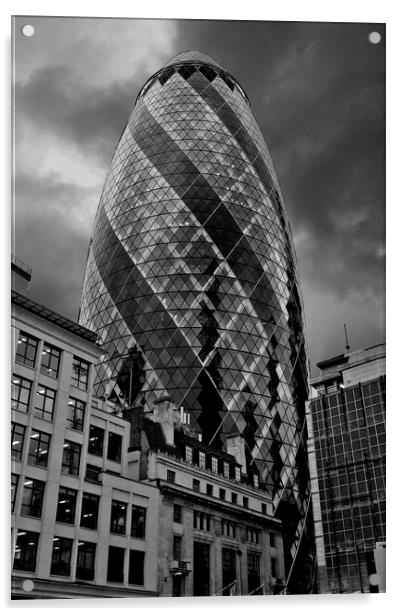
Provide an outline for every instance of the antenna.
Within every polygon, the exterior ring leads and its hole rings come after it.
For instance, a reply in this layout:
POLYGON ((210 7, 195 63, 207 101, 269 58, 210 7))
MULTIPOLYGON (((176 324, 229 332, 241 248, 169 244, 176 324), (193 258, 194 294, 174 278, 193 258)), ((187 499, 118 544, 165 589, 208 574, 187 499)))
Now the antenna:
POLYGON ((346 324, 344 324, 344 328, 346 344, 346 349, 348 353, 350 349, 350 347, 348 339, 346 324))

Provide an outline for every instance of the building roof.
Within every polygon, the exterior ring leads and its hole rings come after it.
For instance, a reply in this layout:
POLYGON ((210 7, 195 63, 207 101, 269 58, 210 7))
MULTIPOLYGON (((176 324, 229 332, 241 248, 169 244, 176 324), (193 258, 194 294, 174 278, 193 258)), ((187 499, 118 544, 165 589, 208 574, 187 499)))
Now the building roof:
POLYGON ((215 66, 222 69, 222 67, 214 60, 210 57, 204 54, 194 50, 190 50, 181 53, 177 55, 165 65, 165 67, 177 64, 190 63, 201 63, 210 65, 215 66))
POLYGON ((59 314, 30 299, 12 289, 11 294, 12 304, 19 306, 40 317, 48 321, 53 324, 58 326, 90 342, 95 343, 98 339, 98 334, 59 314))

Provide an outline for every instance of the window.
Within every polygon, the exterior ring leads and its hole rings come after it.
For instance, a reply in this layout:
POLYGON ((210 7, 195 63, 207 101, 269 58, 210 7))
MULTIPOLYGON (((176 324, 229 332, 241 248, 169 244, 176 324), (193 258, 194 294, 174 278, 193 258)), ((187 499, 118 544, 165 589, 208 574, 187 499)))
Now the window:
POLYGON ((14 561, 14 569, 28 571, 35 571, 36 567, 36 557, 39 539, 39 533, 21 530, 19 530, 17 534, 14 561))
POLYGON ((121 460, 122 440, 122 436, 111 431, 108 435, 108 441, 107 458, 120 464, 121 460))
POLYGON ((13 460, 21 460, 25 434, 25 426, 18 424, 14 423, 12 424, 11 439, 11 454, 13 460))
POLYGON ((124 565, 125 549, 117 547, 111 546, 109 547, 108 562, 107 577, 107 581, 112 582, 116 582, 120 583, 124 581, 124 565))
POLYGON ((72 539, 60 537, 54 537, 53 541, 53 545, 51 567, 50 573, 53 575, 69 576, 70 574, 72 547, 72 539))
POLYGON ((97 528, 98 517, 99 503, 99 496, 93 494, 87 493, 83 493, 82 500, 81 515, 81 519, 80 523, 81 527, 93 529, 97 528))
POLYGON ((236 554, 235 550, 224 548, 222 550, 222 577, 223 595, 231 595, 231 587, 235 585, 236 579, 236 554))
POLYGON ((227 479, 229 476, 229 464, 227 462, 223 462, 223 474, 227 479))
POLYGON ((182 506, 178 505, 179 504, 174 504, 173 509, 173 521, 176 523, 181 523, 182 521, 182 506))
POLYGON ((231 496, 231 500, 233 504, 237 504, 238 500, 238 495, 236 493, 232 493, 231 496))
POLYGON ((31 392, 32 382, 16 375, 13 375, 12 382, 12 409, 22 412, 28 412, 29 401, 31 392))
POLYGON ((240 467, 235 466, 235 481, 240 482, 241 480, 241 472, 240 467))
POLYGON ((35 366, 38 343, 37 339, 21 331, 17 343, 16 356, 15 361, 18 363, 23 364, 32 368, 35 366))
POLYGON ((70 524, 74 524, 75 518, 76 503, 77 495, 77 491, 69 488, 64 487, 60 487, 59 491, 56 516, 56 521, 65 523, 70 524))
POLYGON ((211 470, 216 473, 218 472, 218 461, 216 457, 214 456, 212 456, 211 459, 211 470))
POLYGON ((270 547, 274 547, 276 546, 275 539, 276 535, 275 534, 271 532, 270 535, 270 547))
POLYGON ((60 350, 46 343, 44 343, 42 354, 40 370, 41 374, 55 378, 58 378, 61 353, 60 350))
POLYGON ((258 530, 248 527, 246 529, 246 537, 248 542, 258 544, 259 542, 259 534, 258 530))
POLYGON ((232 538, 236 538, 236 524, 230 520, 222 519, 221 523, 221 527, 222 535, 232 538))
POLYGON ((62 473, 77 476, 79 473, 81 450, 81 445, 70 441, 65 441, 63 446, 62 469, 62 473))
POLYGON ((121 534, 126 534, 126 522, 127 504, 116 500, 112 500, 111 512, 111 516, 110 531, 114 533, 121 534))
POLYGON ((20 476, 12 472, 11 477, 11 510, 13 513, 15 506, 15 502, 18 485, 19 477, 20 476))
POLYGON ((194 570, 193 577, 194 585, 193 596, 208 596, 210 593, 210 546, 207 544, 199 542, 194 542, 193 547, 193 564, 194 570))
POLYGON ((98 456, 102 456, 103 454, 104 433, 103 429, 96 426, 91 425, 90 428, 89 434, 88 449, 88 453, 98 456))
POLYGON ((193 515, 193 527, 196 529, 210 532, 212 516, 209 514, 194 510, 193 515))
POLYGON ((37 517, 41 517, 42 508, 45 484, 44 482, 28 478, 25 478, 24 485, 21 508, 21 515, 37 517))
POLYGON ((206 491, 207 495, 212 496, 213 496, 213 485, 207 483, 206 486, 206 491))
POLYGON ((200 490, 200 481, 196 479, 193 479, 193 490, 197 492, 201 491, 200 490))
POLYGON ((182 538, 183 537, 176 535, 174 535, 173 540, 173 559, 179 561, 181 560, 182 538))
POLYGON ((133 505, 131 513, 131 536, 136 538, 143 539, 145 538, 146 512, 146 508, 139 506, 133 505))
POLYGON ((206 457, 205 452, 200 451, 199 454, 199 465, 201 468, 205 468, 206 466, 206 457))
POLYGON ((192 463, 192 448, 188 446, 185 446, 185 456, 186 462, 191 463, 192 463))
POLYGON ((175 472, 171 471, 172 470, 167 470, 167 481, 170 483, 175 483, 175 472))
POLYGON ((258 489, 259 487, 259 479, 257 474, 253 474, 253 485, 255 489, 258 489))
POLYGON ((264 503, 261 504, 262 510, 262 514, 265 515, 267 514, 267 505, 264 503))
POLYGON ((248 508, 249 506, 249 499, 247 497, 243 497, 243 506, 244 508, 248 508))
POLYGON ((83 431, 83 427, 85 412, 85 402, 71 397, 69 399, 68 405, 67 426, 71 429, 79 431, 83 431))
POLYGON ((47 467, 51 435, 46 433, 37 431, 33 431, 30 437, 28 459, 28 463, 31 464, 43 467, 47 467))
POLYGON ((37 394, 35 400, 35 416, 52 422, 54 409, 56 391, 42 385, 38 385, 37 394))
POLYGON ((263 590, 261 586, 260 573, 260 555, 255 553, 250 553, 250 551, 247 555, 248 582, 248 592, 255 594, 263 594, 263 590))
POLYGON ((73 385, 82 390, 86 390, 88 385, 89 363, 75 356, 74 356, 73 360, 72 381, 73 385))
POLYGON ((98 467, 91 465, 87 464, 86 469, 85 480, 88 481, 95 483, 100 483, 100 479, 99 476, 102 471, 102 469, 98 467))
POLYGON ((275 578, 276 578, 278 574, 277 567, 277 560, 275 557, 271 557, 271 576, 275 578))
POLYGON ((129 584, 144 585, 144 559, 145 553, 141 551, 135 550, 130 550, 129 561, 129 584))
POLYGON ((219 491, 219 497, 221 500, 225 500, 226 496, 226 491, 224 489, 220 488, 219 491))
POLYGON ((80 541, 78 544, 77 562, 76 571, 76 575, 77 579, 86 580, 93 580, 94 576, 95 554, 96 548, 96 544, 87 542, 80 541))

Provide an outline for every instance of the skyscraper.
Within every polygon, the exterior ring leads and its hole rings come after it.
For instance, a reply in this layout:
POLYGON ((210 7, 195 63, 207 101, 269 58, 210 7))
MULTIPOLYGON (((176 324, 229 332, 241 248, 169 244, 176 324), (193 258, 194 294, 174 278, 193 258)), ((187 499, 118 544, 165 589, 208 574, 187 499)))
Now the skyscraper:
POLYGON ((296 554, 306 563, 308 554, 299 539, 307 533, 310 496, 306 442, 305 403, 309 393, 302 313, 291 234, 277 178, 264 140, 252 114, 247 96, 236 80, 209 57, 193 51, 180 54, 150 78, 140 92, 112 160, 96 216, 83 287, 80 322, 98 333, 107 352, 98 368, 94 393, 134 404, 150 405, 157 399, 168 394, 175 405, 190 413, 192 428, 205 443, 225 449, 226 437, 241 434, 246 444, 245 465, 250 477, 257 477, 258 486, 271 492, 276 515, 284 520, 284 533, 290 591, 305 590, 310 584, 295 564, 296 554))

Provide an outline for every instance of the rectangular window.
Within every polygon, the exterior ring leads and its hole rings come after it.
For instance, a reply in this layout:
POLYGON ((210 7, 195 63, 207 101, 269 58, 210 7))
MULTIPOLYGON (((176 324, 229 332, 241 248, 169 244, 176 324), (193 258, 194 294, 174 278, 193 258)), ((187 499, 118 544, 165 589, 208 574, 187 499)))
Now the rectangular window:
POLYGON ((275 541, 276 534, 275 536, 275 534, 271 532, 269 536, 270 536, 270 547, 274 547, 276 546, 275 541))
POLYGON ((91 465, 87 464, 86 469, 85 480, 95 483, 100 483, 100 474, 102 471, 102 469, 98 467, 91 465))
POLYGON ((107 581, 112 582, 122 583, 124 580, 124 564, 125 550, 126 549, 112 546, 109 546, 108 561, 107 577, 107 581))
POLYGON ((227 462, 223 462, 223 474, 227 479, 229 476, 229 464, 227 462))
POLYGON ((244 508, 248 508, 249 506, 249 499, 247 497, 243 497, 243 506, 244 508))
POLYGON ((193 549, 193 565, 194 569, 193 576, 194 583, 193 596, 209 596, 210 592, 210 546, 207 544, 199 542, 194 542, 193 549))
POLYGON ((61 354, 61 350, 46 343, 44 343, 41 360, 40 373, 53 378, 58 378, 61 354))
POLYGON ((217 473, 218 471, 218 461, 216 457, 215 456, 211 456, 211 468, 212 472, 217 473))
POLYGON ((278 576, 277 565, 277 559, 273 557, 271 557, 271 576, 275 578, 278 576))
POLYGON ((193 528, 204 531, 210 531, 211 525, 212 516, 203 512, 198 511, 194 510, 193 515, 193 528))
POLYGON ((13 375, 12 380, 12 409, 17 411, 24 412, 28 412, 29 401, 31 392, 32 382, 24 378, 20 377, 16 375, 13 375))
POLYGON ((236 524, 230 520, 222 519, 221 524, 221 531, 224 536, 232 538, 236 538, 236 524))
POLYGON ((235 585, 236 579, 236 554, 235 550, 224 548, 222 550, 222 577, 223 595, 231 595, 231 588, 235 585))
POLYGON ((260 555, 255 553, 248 553, 247 556, 248 582, 248 590, 249 594, 252 593, 255 595, 258 594, 263 594, 263 589, 261 588, 260 571, 260 555))
POLYGON ((238 500, 238 495, 236 493, 232 493, 231 496, 231 500, 233 504, 237 504, 238 500))
POLYGON ((67 426, 71 429, 83 432, 84 417, 85 415, 85 409, 86 405, 83 401, 70 397, 69 400, 68 405, 67 426))
POLYGON ((21 460, 24 441, 25 433, 25 426, 16 423, 12 423, 11 438, 11 455, 13 460, 21 460))
POLYGON ((129 561, 129 584, 140 585, 144 585, 144 561, 145 553, 141 551, 135 550, 130 550, 129 561))
POLYGON ((55 401, 56 391, 42 385, 38 385, 38 388, 35 400, 35 416, 39 417, 45 420, 52 421, 53 417, 55 401))
POLYGON ((53 542, 52 557, 50 573, 53 575, 70 576, 72 548, 72 539, 61 537, 54 537, 53 542))
POLYGON ((86 391, 88 385, 89 363, 83 360, 78 357, 74 356, 73 360, 72 373, 72 384, 78 388, 86 391))
POLYGON ((205 468, 206 466, 206 457, 205 452, 200 451, 199 454, 199 465, 201 468, 205 468))
POLYGON ((75 520, 76 501, 77 497, 77 491, 72 489, 60 486, 59 491, 56 516, 56 521, 65 523, 70 524, 74 524, 75 520))
POLYGON ((107 458, 115 462, 120 463, 121 461, 122 440, 122 436, 113 432, 109 432, 108 439, 107 458))
POLYGON ((35 366, 38 344, 38 340, 32 336, 29 335, 21 331, 17 343, 16 357, 15 360, 16 362, 27 366, 32 368, 35 366))
POLYGON ((62 473, 71 475, 78 476, 79 472, 81 452, 81 445, 70 441, 65 441, 63 446, 62 469, 62 473))
POLYGON ((86 580, 94 580, 95 553, 96 549, 96 544, 87 542, 80 541, 78 544, 77 562, 76 571, 76 575, 77 579, 86 580))
POLYGON ((235 481, 240 482, 241 480, 241 472, 240 467, 236 466, 235 469, 235 481))
POLYGON ((262 514, 265 515, 267 514, 267 507, 265 503, 262 503, 261 508, 262 506, 262 514))
POLYGON ((37 431, 33 431, 30 437, 29 445, 28 462, 30 464, 39 466, 43 467, 47 467, 51 435, 43 432, 37 431))
POLYGON ((89 430, 88 453, 98 456, 103 456, 104 431, 102 428, 95 426, 91 425, 89 430))
POLYGON ((94 494, 87 493, 83 493, 82 500, 81 515, 81 519, 80 523, 81 527, 93 529, 97 528, 98 519, 99 501, 99 496, 94 494))
POLYGON ((167 470, 167 481, 170 483, 175 483, 175 472, 171 471, 172 470, 167 470))
POLYGON ((259 531, 253 528, 247 527, 246 530, 246 535, 247 541, 251 543, 258 544, 259 542, 259 531))
POLYGON ((196 479, 193 479, 193 490, 197 492, 201 491, 200 490, 200 481, 196 479))
POLYGON ((18 485, 19 477, 20 476, 12 472, 11 477, 11 510, 13 513, 15 506, 15 502, 18 485))
POLYGON ((21 515, 37 517, 41 517, 42 507, 44 494, 45 484, 44 482, 28 478, 25 478, 24 485, 21 508, 21 515))
POLYGON ((185 456, 186 462, 191 463, 192 463, 192 448, 188 446, 185 446, 185 456))
POLYGON ((131 536, 140 539, 145 539, 146 515, 146 508, 140 506, 132 505, 131 516, 131 536))
POLYGON ((212 496, 213 496, 213 485, 207 483, 206 486, 206 491, 207 495, 212 496))
POLYGON ((226 491, 224 489, 220 488, 219 491, 219 497, 221 500, 225 500, 226 498, 226 491))
POLYGON ((112 533, 123 534, 123 536, 126 532, 126 524, 127 504, 123 502, 112 500, 111 513, 111 517, 110 530, 112 533))
POLYGON ((182 506, 177 504, 174 504, 173 509, 173 521, 176 523, 181 523, 182 521, 182 506))
POLYGON ((183 537, 176 535, 174 535, 173 540, 173 559, 179 561, 181 560, 182 538, 183 537))
POLYGON ((257 474, 253 474, 253 485, 255 489, 258 489, 259 487, 259 479, 257 474))
POLYGON ((19 530, 17 534, 14 559, 14 569, 34 572, 36 568, 36 558, 39 539, 39 533, 21 530, 19 530))

